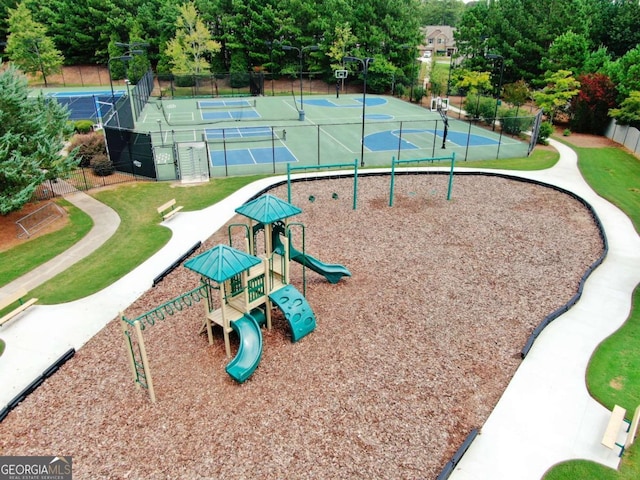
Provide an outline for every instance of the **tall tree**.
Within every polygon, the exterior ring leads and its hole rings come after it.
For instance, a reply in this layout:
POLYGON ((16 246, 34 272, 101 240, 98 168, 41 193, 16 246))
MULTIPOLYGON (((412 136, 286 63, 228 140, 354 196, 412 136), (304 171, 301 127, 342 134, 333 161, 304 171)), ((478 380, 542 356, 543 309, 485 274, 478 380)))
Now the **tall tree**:
POLYGON ((336 26, 332 42, 326 55, 331 59, 331 66, 333 70, 341 69, 343 58, 351 46, 357 44, 357 37, 353 35, 351 26, 348 21, 336 26))
POLYGON ((631 91, 640 91, 640 44, 634 48, 628 51, 625 55, 613 62, 609 63, 607 70, 608 74, 615 84, 619 93, 619 100, 625 99, 629 95, 631 91))
POLYGON ((180 14, 176 22, 176 34, 166 45, 166 54, 170 59, 173 73, 198 75, 209 71, 210 65, 206 56, 220 50, 220 44, 212 39, 211 34, 202 20, 194 3, 190 2, 182 5, 179 9, 180 14))
POLYGON ((610 110, 609 115, 617 120, 620 124, 633 126, 634 127, 640 129, 640 91, 632 91, 626 99, 621 104, 620 108, 610 110))
POLYGON ((420 17, 422 25, 443 25, 456 26, 460 19, 465 8, 465 3, 461 0, 423 0, 420 12, 420 17))
POLYGON ((615 86, 608 76, 600 73, 582 75, 577 78, 580 83, 580 92, 572 99, 570 110, 572 117, 570 122, 571 128, 577 132, 589 133, 599 135, 603 135, 609 122, 608 114, 610 109, 616 105, 616 93, 615 86))
POLYGON ((582 72, 589 54, 589 43, 587 38, 582 34, 577 34, 570 30, 557 37, 550 46, 548 52, 543 59, 542 64, 542 69, 553 71, 557 71, 561 69, 571 71, 576 75, 582 72))
POLYGON ((541 60, 555 39, 569 30, 578 35, 588 35, 590 22, 589 22, 587 2, 595 0, 535 0, 499 0, 479 3, 465 10, 456 33, 456 42, 462 54, 472 58, 464 63, 471 68, 482 67, 482 54, 487 51, 502 55, 505 60, 504 78, 506 82, 512 82, 522 78, 529 82, 539 77, 543 72, 541 60))
POLYGON ((613 0, 610 15, 608 19, 608 28, 606 32, 605 44, 608 46, 609 50, 617 56, 622 56, 629 50, 640 44, 640 3, 636 0, 613 0))
POLYGON ((5 41, 8 35, 8 9, 13 8, 18 4, 17 0, 0 0, 0 41, 5 41))
POLYGON ((56 102, 48 100, 43 97, 29 98, 27 80, 12 66, 0 69, 0 214, 4 215, 12 211, 19 210, 32 196, 35 190, 44 180, 62 177, 75 166, 73 155, 65 156, 60 153, 64 145, 64 141, 73 132, 68 122, 68 111, 56 102))
POLYGON ((540 91, 533 94, 536 104, 549 116, 549 120, 552 124, 557 113, 568 106, 571 99, 579 93, 580 83, 572 75, 572 71, 562 70, 555 72, 549 72, 545 78, 546 86, 540 91))
POLYGON ((23 2, 14 9, 9 9, 9 35, 7 39, 6 51, 11 61, 27 74, 35 75, 40 72, 47 87, 47 76, 60 70, 64 59, 60 51, 56 49, 54 43, 47 35, 47 31, 45 26, 35 21, 27 5, 23 2))

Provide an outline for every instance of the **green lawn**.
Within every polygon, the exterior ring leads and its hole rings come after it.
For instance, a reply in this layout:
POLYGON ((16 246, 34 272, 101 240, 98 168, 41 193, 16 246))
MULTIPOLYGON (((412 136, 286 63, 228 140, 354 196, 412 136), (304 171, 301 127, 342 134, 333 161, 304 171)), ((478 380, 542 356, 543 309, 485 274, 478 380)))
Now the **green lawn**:
POLYGON ((636 231, 640 233, 640 161, 622 149, 610 147, 608 148, 574 148, 579 156, 579 169, 586 180, 601 196, 616 205, 628 215, 634 224, 636 231))
POLYGON ((69 219, 68 226, 59 230, 36 238, 6 251, 0 253, 0 286, 6 285, 20 276, 46 262, 67 249, 89 232, 93 225, 91 218, 82 211, 63 199, 57 199, 56 203, 67 211, 69 219))
POLYGON ((162 221, 155 208, 172 198, 176 198, 177 203, 184 206, 184 211, 201 209, 217 202, 243 186, 259 178, 254 177, 231 177, 223 179, 214 179, 205 185, 174 188, 171 184, 162 182, 125 184, 116 189, 103 191, 93 194, 96 199, 108 205, 118 212, 121 218, 121 224, 113 237, 91 255, 31 292, 31 296, 39 298, 41 304, 50 304, 68 302, 94 293, 111 284, 139 265, 165 245, 171 236, 170 230, 158 224, 162 221))

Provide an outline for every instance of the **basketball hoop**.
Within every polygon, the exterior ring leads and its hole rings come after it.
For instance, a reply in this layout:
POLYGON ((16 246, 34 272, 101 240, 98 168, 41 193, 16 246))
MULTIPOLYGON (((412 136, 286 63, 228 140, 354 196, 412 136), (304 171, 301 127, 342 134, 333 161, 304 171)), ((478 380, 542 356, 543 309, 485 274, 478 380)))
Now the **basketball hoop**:
POLYGON ((336 70, 334 74, 336 79, 346 79, 348 76, 348 70, 336 70))
POLYGON ((433 98, 432 96, 431 101, 431 111, 435 112, 439 112, 446 111, 449 109, 449 99, 447 98, 443 98, 439 97, 433 98))

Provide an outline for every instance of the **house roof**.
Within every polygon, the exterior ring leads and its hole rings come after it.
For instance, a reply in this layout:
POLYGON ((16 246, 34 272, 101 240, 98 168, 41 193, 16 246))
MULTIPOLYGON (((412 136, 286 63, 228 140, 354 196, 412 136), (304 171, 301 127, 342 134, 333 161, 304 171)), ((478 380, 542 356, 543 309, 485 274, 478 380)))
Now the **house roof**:
POLYGON ((256 199, 237 208, 236 212, 258 222, 265 224, 269 224, 299 214, 302 210, 275 196, 268 194, 264 194, 256 199))
POLYGON ((254 256, 228 246, 221 244, 185 262, 185 267, 219 283, 221 283, 246 270, 260 263, 260 259, 254 256))
POLYGON ((431 25, 423 27, 423 31, 425 35, 425 38, 430 38, 439 36, 443 36, 450 39, 452 43, 454 40, 454 36, 455 28, 447 25, 431 25))

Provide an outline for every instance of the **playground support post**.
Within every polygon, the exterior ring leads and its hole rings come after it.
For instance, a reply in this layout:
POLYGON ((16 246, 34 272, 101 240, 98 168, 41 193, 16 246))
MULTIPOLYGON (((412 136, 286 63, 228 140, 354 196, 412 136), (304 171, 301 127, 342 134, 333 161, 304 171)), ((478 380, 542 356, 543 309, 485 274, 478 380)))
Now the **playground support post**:
POLYGON ((293 166, 289 163, 287 163, 287 200, 290 204, 292 202, 291 185, 291 172, 295 170, 310 170, 312 169, 317 170, 320 168, 324 169, 335 168, 353 167, 354 171, 353 203, 353 210, 357 210, 357 196, 358 174, 358 159, 356 158, 353 163, 333 164, 325 165, 321 167, 315 166, 293 166))
POLYGON ((145 387, 148 391, 152 403, 157 402, 147 355, 141 328, 140 321, 134 321, 133 324, 125 320, 124 316, 121 312, 120 317, 122 321, 121 324, 125 338, 125 347, 128 353, 134 381, 138 387, 145 387), (131 333, 128 329, 127 325, 134 327, 136 340, 140 356, 139 362, 136 360, 135 347, 131 339, 131 333), (143 371, 144 385, 140 380, 141 375, 139 371, 141 367, 143 371))
POLYGON ((455 151, 450 156, 402 160, 398 160, 392 156, 391 169, 390 193, 389 200, 389 206, 393 207, 395 184, 395 166, 401 164, 418 163, 428 161, 432 162, 436 161, 451 160, 450 167, 447 194, 447 200, 450 200, 452 191, 455 160, 455 151))

